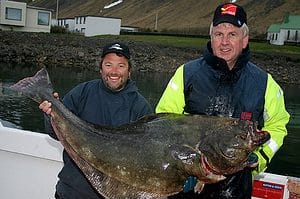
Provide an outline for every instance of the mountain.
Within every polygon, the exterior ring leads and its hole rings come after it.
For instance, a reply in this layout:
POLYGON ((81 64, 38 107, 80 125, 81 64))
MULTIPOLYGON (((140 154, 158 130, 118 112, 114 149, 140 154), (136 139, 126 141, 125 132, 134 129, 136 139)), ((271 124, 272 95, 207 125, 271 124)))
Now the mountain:
MULTIPOLYGON (((212 18, 214 10, 218 4, 229 1, 211 0, 125 0, 121 1, 111 0, 33 0, 29 5, 48 8, 53 10, 53 16, 56 17, 56 3, 59 2, 59 18, 73 17, 80 15, 89 15, 111 17, 122 18, 122 26, 130 26, 139 27, 145 29, 154 30, 156 26, 158 31, 164 31, 180 33, 199 34, 207 35, 212 18), (118 4, 107 9, 103 8, 114 3, 118 4)), ((273 23, 277 23, 282 22, 284 18, 287 14, 300 15, 300 0, 241 0, 236 2, 244 7, 248 16, 248 24, 250 28, 250 33, 252 37, 259 37, 264 38, 267 28, 273 23)))

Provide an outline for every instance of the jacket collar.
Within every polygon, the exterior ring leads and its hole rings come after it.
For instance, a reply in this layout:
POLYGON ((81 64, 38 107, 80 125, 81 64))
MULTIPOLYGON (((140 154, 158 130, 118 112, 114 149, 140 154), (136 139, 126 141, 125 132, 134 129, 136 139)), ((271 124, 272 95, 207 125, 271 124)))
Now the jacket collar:
MULTIPOLYGON (((219 70, 225 71, 229 71, 228 65, 227 64, 225 60, 214 55, 213 54, 211 46, 211 42, 210 41, 207 43, 207 47, 204 52, 204 58, 209 65, 211 65, 214 69, 219 70)), ((250 58, 250 54, 249 45, 246 45, 248 46, 244 49, 243 50, 241 55, 239 56, 237 61, 233 69, 231 70, 236 70, 242 67, 248 62, 250 58)))

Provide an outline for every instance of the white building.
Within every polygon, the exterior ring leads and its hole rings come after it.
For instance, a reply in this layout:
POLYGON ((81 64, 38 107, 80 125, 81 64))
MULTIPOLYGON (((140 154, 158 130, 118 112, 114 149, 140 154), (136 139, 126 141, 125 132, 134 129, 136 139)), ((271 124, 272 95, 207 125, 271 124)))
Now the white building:
POLYGON ((68 31, 73 32, 75 31, 75 19, 73 18, 59 18, 57 24, 59 26, 61 26, 67 29, 68 31))
POLYGON ((294 15, 287 15, 282 23, 275 24, 271 24, 267 31, 267 40, 269 40, 271 44, 280 45, 284 45, 285 42, 294 43, 300 43, 300 16, 294 15))
POLYGON ((3 30, 24 31, 27 32, 50 32, 51 24, 51 17, 52 13, 51 10, 37 7, 29 6, 25 3, 12 1, 0 0, 0 29, 3 30))
POLYGON ((76 16, 75 19, 75 32, 79 32, 85 35, 86 36, 107 35, 118 35, 120 34, 121 24, 121 19, 119 18, 100 17, 96 16, 76 16))

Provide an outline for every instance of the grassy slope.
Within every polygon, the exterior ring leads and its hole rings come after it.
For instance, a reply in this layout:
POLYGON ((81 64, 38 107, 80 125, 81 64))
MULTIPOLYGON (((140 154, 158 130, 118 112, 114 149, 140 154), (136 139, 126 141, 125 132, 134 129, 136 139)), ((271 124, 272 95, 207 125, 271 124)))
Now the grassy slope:
MULTIPOLYGON (((155 20, 156 12, 158 15, 158 30, 175 30, 183 32, 191 32, 204 34, 208 34, 208 29, 215 7, 220 3, 229 1, 219 0, 136 0, 124 0, 121 4, 110 9, 103 9, 104 5, 109 4, 113 0, 65 0, 63 1, 59 1, 59 17, 72 17, 80 15, 92 15, 117 17, 122 18, 122 25, 154 29, 155 25, 155 20)), ((237 3, 243 5, 248 15, 248 22, 252 36, 260 35, 265 37, 265 33, 270 24, 282 21, 286 13, 295 14, 300 15, 300 0, 241 0, 237 3)), ((35 0, 34 3, 35 6, 45 7, 53 9, 55 14, 56 6, 56 0, 35 0)))

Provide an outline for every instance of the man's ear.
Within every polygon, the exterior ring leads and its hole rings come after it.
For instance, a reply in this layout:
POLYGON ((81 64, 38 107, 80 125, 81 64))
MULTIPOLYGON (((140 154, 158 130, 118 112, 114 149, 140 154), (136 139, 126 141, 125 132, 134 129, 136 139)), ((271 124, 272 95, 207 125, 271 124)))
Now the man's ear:
POLYGON ((244 37, 243 40, 243 48, 244 50, 247 46, 249 42, 249 35, 248 35, 244 37))

